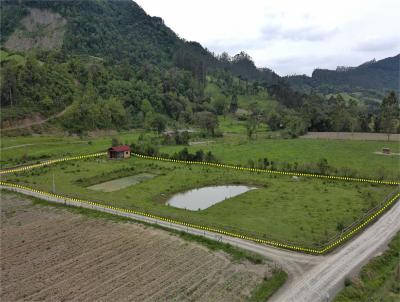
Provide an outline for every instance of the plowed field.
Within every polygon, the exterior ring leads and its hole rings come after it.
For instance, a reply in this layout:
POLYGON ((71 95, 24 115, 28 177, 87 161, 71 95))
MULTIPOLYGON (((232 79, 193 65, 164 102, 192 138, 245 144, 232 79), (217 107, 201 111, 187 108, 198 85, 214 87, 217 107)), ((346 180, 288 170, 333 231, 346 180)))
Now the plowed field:
POLYGON ((165 231, 143 226, 135 223, 125 223, 93 218, 71 212, 65 209, 32 204, 28 199, 8 193, 1 192, 1 301, 27 300, 46 301, 172 301, 243 301, 268 273, 266 265, 256 265, 248 263, 233 263, 227 254, 220 252, 213 252, 198 244, 186 241, 165 231))

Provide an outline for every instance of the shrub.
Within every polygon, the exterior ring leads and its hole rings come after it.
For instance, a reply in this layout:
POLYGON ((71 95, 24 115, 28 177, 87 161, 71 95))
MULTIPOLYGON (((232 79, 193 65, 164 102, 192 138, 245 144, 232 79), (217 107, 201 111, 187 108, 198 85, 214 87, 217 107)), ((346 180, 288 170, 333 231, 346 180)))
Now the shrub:
POLYGON ((178 160, 189 161, 199 161, 216 162, 216 160, 214 156, 211 152, 207 152, 206 155, 202 149, 201 149, 195 152, 195 154, 190 153, 186 147, 180 151, 174 154, 171 158, 178 160))
POLYGON ((344 230, 344 226, 343 222, 338 222, 336 227, 337 231, 338 231, 342 232, 344 230))
POLYGON ((348 277, 347 276, 344 280, 344 284, 346 288, 347 287, 351 285, 352 283, 351 279, 348 277))

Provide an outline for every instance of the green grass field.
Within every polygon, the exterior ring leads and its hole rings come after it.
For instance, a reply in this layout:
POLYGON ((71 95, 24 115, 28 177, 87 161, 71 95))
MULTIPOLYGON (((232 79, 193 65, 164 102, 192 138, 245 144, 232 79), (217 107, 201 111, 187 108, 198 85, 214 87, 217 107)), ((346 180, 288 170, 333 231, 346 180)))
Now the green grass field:
MULTIPOLYGON (((329 165, 338 170, 337 174, 341 175, 346 174, 368 178, 397 180, 400 179, 400 160, 399 156, 386 156, 373 153, 379 151, 385 146, 391 147, 392 152, 400 153, 400 144, 396 142, 362 141, 299 139, 264 139, 261 132, 259 139, 249 141, 246 136, 240 135, 228 134, 211 144, 191 146, 189 150, 194 151, 202 147, 205 151, 211 151, 221 161, 225 163, 247 165, 249 160, 253 160, 255 163, 259 159, 265 158, 276 163, 278 170, 284 166, 285 162, 294 166, 296 162, 299 167, 318 162, 322 158, 327 159, 329 165)), ((162 148, 161 151, 172 154, 183 148, 180 146, 168 146, 162 148)))
MULTIPOLYGON (((400 159, 398 155, 388 156, 373 153, 389 146, 394 153, 400 153, 400 144, 396 142, 304 139, 268 139, 267 135, 274 135, 261 126, 257 139, 249 140, 246 136, 246 131, 244 122, 234 122, 229 118, 220 120, 221 129, 225 132, 224 137, 204 139, 215 141, 208 144, 200 144, 188 147, 191 152, 201 149, 212 152, 220 162, 235 164, 248 165, 249 159, 255 162, 259 159, 265 158, 274 162, 278 170, 290 165, 294 171, 297 162, 298 169, 305 168, 311 165, 315 165, 320 159, 325 158, 336 174, 378 179, 395 180, 400 180, 400 159)), ((116 137, 123 143, 131 143, 136 141, 141 131, 130 132, 94 138, 82 138, 63 136, 42 136, 2 137, 1 156, 1 162, 3 168, 50 158, 104 151, 110 146, 112 137, 116 137)), ((171 154, 180 150, 186 146, 161 146, 160 151, 171 154)), ((193 141, 199 141, 195 137, 193 141)))
POLYGON ((400 300, 400 264, 399 260, 400 244, 400 233, 397 234, 390 244, 388 250, 379 256, 370 261, 367 265, 363 267, 359 277, 353 278, 348 286, 340 292, 334 301, 337 302, 352 302, 375 301, 395 302, 400 300))
POLYGON ((141 132, 136 130, 135 132, 119 133, 115 135, 111 135, 94 138, 82 138, 67 136, 29 136, 9 137, 3 136, 1 140, 1 155, 0 153, 1 163, 3 168, 9 167, 30 162, 34 162, 51 158, 56 158, 68 156, 93 153, 101 151, 106 151, 111 145, 112 136, 118 138, 121 143, 127 143, 129 144, 136 141, 141 132))
POLYGON ((307 247, 316 247, 327 242, 331 237, 340 233, 341 229, 361 217, 365 212, 379 203, 394 189, 393 187, 358 183, 319 180, 302 178, 298 181, 286 176, 277 176, 216 168, 183 165, 135 158, 121 161, 111 161, 103 158, 57 164, 21 173, 6 175, 4 180, 27 185, 47 191, 52 191, 52 179, 54 174, 57 193, 93 200, 120 207, 145 211, 158 215, 201 225, 212 226, 256 237, 290 242, 307 247), (164 205, 168 198, 175 193, 194 188, 218 184, 248 184, 259 188, 220 203, 201 211, 189 211, 164 205), (86 188, 90 185, 139 173, 151 173, 158 176, 130 187, 109 193, 97 192, 86 188))

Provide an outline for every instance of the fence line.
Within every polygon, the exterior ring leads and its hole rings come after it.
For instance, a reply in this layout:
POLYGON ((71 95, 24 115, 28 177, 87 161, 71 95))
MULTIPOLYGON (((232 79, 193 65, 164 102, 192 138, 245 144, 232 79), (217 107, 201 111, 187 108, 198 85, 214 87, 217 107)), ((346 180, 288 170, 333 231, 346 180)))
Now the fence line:
POLYGON ((393 204, 400 197, 400 193, 394 194, 386 203, 383 207, 376 212, 360 225, 353 229, 347 234, 342 236, 334 242, 322 248, 314 248, 304 247, 283 243, 283 241, 277 241, 251 237, 241 234, 230 232, 223 229, 218 229, 202 225, 197 225, 152 214, 145 212, 141 212, 134 210, 122 208, 87 200, 80 199, 42 191, 16 184, 8 183, 0 181, 0 185, 4 188, 16 191, 20 190, 30 192, 47 200, 54 201, 53 199, 59 200, 63 200, 65 204, 71 204, 75 206, 96 209, 96 207, 104 209, 109 209, 114 211, 114 214, 119 215, 122 213, 130 213, 136 215, 141 216, 143 221, 147 217, 153 219, 185 226, 196 229, 212 232, 256 242, 285 249, 298 251, 315 254, 323 254, 332 249, 339 244, 350 238, 359 231, 380 215, 393 204))
MULTIPOLYGON (((72 197, 71 194, 63 195, 54 194, 15 184, 0 181, 0 185, 10 188, 19 188, 39 194, 72 200, 74 202, 78 202, 107 207, 124 212, 132 212, 136 214, 166 221, 223 234, 283 248, 288 249, 319 254, 326 252, 345 240, 349 238, 390 207, 400 196, 399 190, 397 190, 388 195, 380 203, 344 229, 340 235, 336 235, 330 239, 325 243, 317 243, 313 248, 305 247, 300 247, 293 243, 285 240, 280 240, 279 242, 265 234, 253 231, 249 231, 229 226, 218 225, 214 223, 210 226, 203 226, 200 221, 199 225, 194 225, 197 219, 186 217, 187 222, 179 220, 183 217, 175 214, 151 211, 134 206, 133 209, 124 209, 115 207, 115 203, 108 201, 91 201, 83 200, 78 197, 72 197), (250 234, 250 237, 243 234, 250 234)), ((185 161, 163 158, 147 156, 133 153, 136 157, 147 159, 187 164, 205 165, 253 172, 259 172, 312 177, 321 178, 327 178, 336 180, 357 181, 377 183, 389 185, 395 185, 400 184, 397 182, 362 179, 355 179, 347 177, 339 177, 325 175, 297 173, 278 171, 266 170, 214 163, 203 162, 185 161)), ((1 170, 0 174, 6 174, 16 172, 20 172, 44 166, 61 162, 102 156, 107 153, 100 153, 70 157, 46 161, 38 164, 5 170, 1 170)))

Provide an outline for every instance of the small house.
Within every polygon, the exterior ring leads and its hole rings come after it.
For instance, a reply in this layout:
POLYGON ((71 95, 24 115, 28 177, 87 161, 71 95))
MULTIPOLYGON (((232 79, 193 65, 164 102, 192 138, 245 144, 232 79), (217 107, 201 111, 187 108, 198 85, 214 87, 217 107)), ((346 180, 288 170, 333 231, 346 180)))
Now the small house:
POLYGON ((384 154, 388 154, 389 156, 390 152, 390 148, 385 147, 383 148, 382 149, 382 153, 384 154))
POLYGON ((109 159, 120 159, 129 158, 131 154, 130 149, 131 148, 127 145, 122 145, 120 146, 115 146, 108 149, 108 155, 109 159))

